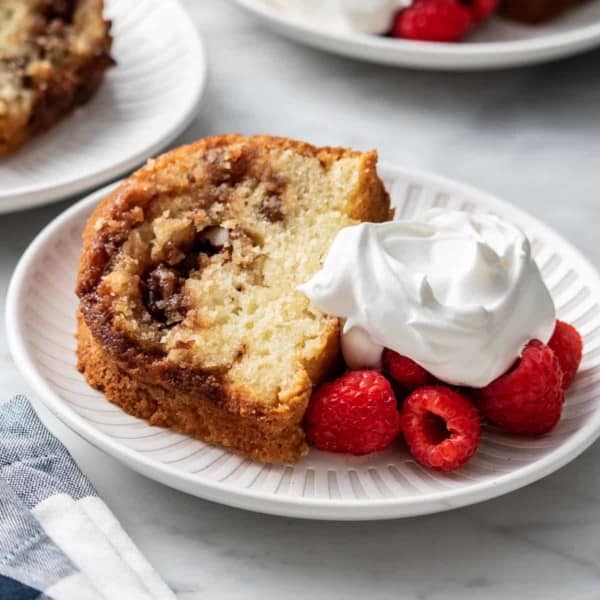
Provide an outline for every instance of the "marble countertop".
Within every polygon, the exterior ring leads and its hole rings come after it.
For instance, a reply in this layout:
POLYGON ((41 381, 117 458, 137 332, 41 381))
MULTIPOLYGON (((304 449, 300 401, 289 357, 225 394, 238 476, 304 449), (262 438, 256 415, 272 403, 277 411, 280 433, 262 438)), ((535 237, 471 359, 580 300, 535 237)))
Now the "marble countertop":
MULTIPOLYGON (((222 132, 269 133, 306 139, 317 144, 378 148, 381 159, 430 170, 480 186, 519 205, 557 229, 600 267, 600 117, 599 51, 547 66, 490 73, 430 73, 371 66, 323 54, 277 37, 221 0, 186 0, 194 20, 205 39, 210 65, 209 85, 200 114, 178 142, 222 132)), ((42 409, 41 414, 64 442, 135 541, 181 599, 354 598, 420 600, 503 600, 507 598, 591 600, 600 596, 600 442, 553 476, 512 494, 475 506, 437 515, 378 523, 342 523, 310 522, 259 515, 206 502, 169 489, 132 472, 66 430, 42 409)), ((37 231, 73 201, 0 217, 0 311, 11 272, 19 257, 37 231)), ((4 397, 29 390, 9 358, 3 322, 0 326, 0 388, 4 397)))

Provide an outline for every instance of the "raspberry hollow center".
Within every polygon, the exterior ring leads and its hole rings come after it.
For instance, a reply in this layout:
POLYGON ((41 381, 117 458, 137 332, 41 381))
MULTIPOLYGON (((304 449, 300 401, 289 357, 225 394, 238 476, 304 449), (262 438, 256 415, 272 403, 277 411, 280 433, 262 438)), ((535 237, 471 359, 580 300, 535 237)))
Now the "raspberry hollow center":
POLYGON ((451 433, 446 424, 446 421, 441 417, 431 412, 427 412, 424 416, 423 422, 424 424, 424 430, 428 440, 431 444, 435 445, 439 444, 450 437, 451 433))

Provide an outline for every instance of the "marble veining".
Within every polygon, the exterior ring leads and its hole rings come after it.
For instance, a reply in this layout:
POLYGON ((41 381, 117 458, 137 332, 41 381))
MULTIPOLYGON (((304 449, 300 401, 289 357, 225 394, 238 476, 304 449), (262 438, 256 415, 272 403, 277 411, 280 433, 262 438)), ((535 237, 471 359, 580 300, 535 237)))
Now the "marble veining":
MULTIPOLYGON (((210 73, 203 110, 178 143, 219 132, 268 133, 304 138, 315 143, 378 147, 381 159, 435 171, 488 189, 543 219, 579 247, 596 266, 600 268, 599 224, 600 84, 597 74, 599 51, 550 65, 491 73, 428 73, 373 66, 323 54, 274 35, 229 4, 218 0, 185 1, 207 45, 210 73)), ((178 493, 135 474, 79 439, 41 409, 42 416, 65 443, 138 545, 181 599, 357 598, 423 600, 503 600, 507 598, 551 600, 590 600, 600 598, 600 444, 595 444, 579 458, 550 477, 512 494, 478 505, 437 515, 379 523, 323 523, 269 517, 220 506, 178 493)), ((39 209, 0 217, 0 310, 4 311, 4 297, 9 278, 21 252, 40 229, 70 201, 39 209)), ((0 327, 0 387, 5 397, 28 390, 8 356, 3 321, 0 327)))

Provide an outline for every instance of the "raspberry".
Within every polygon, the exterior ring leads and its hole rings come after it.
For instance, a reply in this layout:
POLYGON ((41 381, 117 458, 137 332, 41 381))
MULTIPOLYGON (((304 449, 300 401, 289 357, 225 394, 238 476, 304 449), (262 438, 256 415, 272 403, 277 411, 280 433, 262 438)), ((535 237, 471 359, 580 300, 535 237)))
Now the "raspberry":
POLYGON ((464 395, 445 386, 428 386, 416 390, 405 400, 401 413, 401 428, 405 439, 414 458, 424 466, 445 471, 453 470, 462 465, 473 455, 477 448, 481 434, 480 416, 476 408, 464 395))
POLYGON ((325 383, 314 393, 308 408, 306 418, 306 431, 309 441, 319 449, 335 452, 346 452, 358 455, 383 450, 396 438, 399 432, 399 416, 396 399, 389 382, 377 371, 368 370, 350 371, 333 381, 325 383))
POLYGON ((463 3, 468 5, 470 9, 472 15, 475 21, 480 21, 486 18, 492 14, 496 9, 500 0, 472 0, 463 3))
POLYGON ((421 366, 408 357, 401 355, 390 349, 385 349, 382 357, 383 369, 403 391, 410 392, 420 387, 435 383, 435 378, 421 366))
POLYGON ((469 30, 473 21, 470 10, 458 0, 415 0, 412 5, 398 12, 392 30, 392 36, 410 39, 428 41, 451 42, 460 40, 469 30))
POLYGON ((563 389, 565 390, 569 388, 574 378, 582 359, 583 345, 581 336, 573 326, 564 322, 557 320, 554 333, 547 345, 553 350, 557 357, 563 373, 563 389))
POLYGON ((492 423, 512 433, 536 435, 548 432, 556 425, 560 417, 564 400, 564 392, 562 388, 562 373, 558 358, 549 347, 537 340, 532 340, 525 348, 520 359, 513 368, 482 389, 473 390, 482 414, 492 423))

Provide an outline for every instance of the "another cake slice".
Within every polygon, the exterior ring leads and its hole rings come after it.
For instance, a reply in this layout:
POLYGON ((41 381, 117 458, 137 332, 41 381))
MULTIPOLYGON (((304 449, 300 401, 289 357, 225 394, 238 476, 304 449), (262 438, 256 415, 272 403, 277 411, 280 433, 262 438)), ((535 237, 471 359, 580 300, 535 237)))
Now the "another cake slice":
POLYGON ((383 221, 390 217, 389 197, 376 173, 376 152, 363 153, 337 148, 317 148, 301 142, 264 136, 246 138, 234 135, 204 139, 152 160, 105 199, 90 218, 85 231, 77 287, 80 303, 78 343, 79 366, 91 385, 104 391, 108 399, 133 414, 211 442, 221 443, 246 456, 266 461, 295 461, 306 449, 302 420, 313 386, 325 378, 338 360, 339 321, 318 311, 297 288, 320 268, 335 234, 343 227, 362 221, 383 221))
POLYGON ((500 7, 500 13, 509 18, 531 24, 538 24, 549 20, 561 14, 567 10, 581 3, 585 0, 502 0, 500 7))
POLYGON ((111 40, 109 33, 110 24, 102 17, 103 0, 0 0, 0 156, 13 152, 35 135, 47 129, 75 107, 86 102, 98 87, 107 68, 114 64, 110 56, 111 40))

